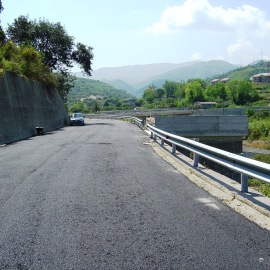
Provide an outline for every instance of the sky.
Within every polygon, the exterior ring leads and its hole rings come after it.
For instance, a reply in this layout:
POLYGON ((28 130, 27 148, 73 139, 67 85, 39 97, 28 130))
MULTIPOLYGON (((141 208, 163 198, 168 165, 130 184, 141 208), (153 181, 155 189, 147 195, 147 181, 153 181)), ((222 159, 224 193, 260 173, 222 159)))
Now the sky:
POLYGON ((92 47, 94 56, 92 68, 94 70, 105 67, 118 67, 132 65, 141 65, 157 63, 181 63, 196 60, 208 61, 213 60, 223 60, 233 64, 246 65, 256 60, 270 60, 270 9, 269 0, 78 0, 74 1, 68 0, 2 0, 4 9, 0 16, 1 25, 4 30, 21 15, 28 15, 29 19, 45 19, 52 23, 60 22, 64 26, 67 33, 74 37, 75 42, 79 42, 92 47))

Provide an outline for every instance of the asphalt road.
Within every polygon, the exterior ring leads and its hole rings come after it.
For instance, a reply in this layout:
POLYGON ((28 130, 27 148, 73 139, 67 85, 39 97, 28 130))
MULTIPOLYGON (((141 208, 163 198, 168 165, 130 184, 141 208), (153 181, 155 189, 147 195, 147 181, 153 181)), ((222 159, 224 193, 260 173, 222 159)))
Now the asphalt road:
POLYGON ((193 269, 270 269, 270 233, 235 212, 181 175, 155 153, 147 143, 149 139, 144 132, 134 125, 114 120, 86 120, 86 125, 69 127, 41 136, 35 137, 0 148, 0 269, 34 270, 39 269, 57 270, 64 269, 193 269))

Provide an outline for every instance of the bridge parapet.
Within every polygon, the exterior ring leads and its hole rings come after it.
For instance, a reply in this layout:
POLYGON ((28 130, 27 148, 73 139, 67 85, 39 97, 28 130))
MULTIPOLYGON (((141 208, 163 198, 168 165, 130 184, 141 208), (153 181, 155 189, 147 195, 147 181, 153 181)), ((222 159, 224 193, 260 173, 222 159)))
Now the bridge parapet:
MULTIPOLYGON (((169 117, 155 116, 155 127, 170 133, 187 138, 197 138, 201 143, 223 150, 236 154, 241 154, 243 151, 243 140, 248 134, 248 117, 245 115, 239 116, 226 116, 222 115, 218 116, 197 116, 194 115, 190 116, 173 116, 169 117)), ((211 161, 201 158, 200 162, 215 170, 220 171, 224 170, 219 165, 211 163, 211 161)), ((232 172, 227 169, 226 168, 224 174, 234 179, 238 180, 240 176, 238 173, 232 172)), ((190 155, 188 151, 184 149, 180 149, 178 150, 186 155, 190 155)))

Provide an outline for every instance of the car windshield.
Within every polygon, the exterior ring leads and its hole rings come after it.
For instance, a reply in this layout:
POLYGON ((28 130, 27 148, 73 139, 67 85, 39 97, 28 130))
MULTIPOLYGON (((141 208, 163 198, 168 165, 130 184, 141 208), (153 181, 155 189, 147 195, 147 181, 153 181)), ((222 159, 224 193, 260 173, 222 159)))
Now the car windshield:
POLYGON ((78 117, 82 117, 82 114, 78 113, 74 113, 76 114, 73 114, 73 117, 77 118, 78 117))

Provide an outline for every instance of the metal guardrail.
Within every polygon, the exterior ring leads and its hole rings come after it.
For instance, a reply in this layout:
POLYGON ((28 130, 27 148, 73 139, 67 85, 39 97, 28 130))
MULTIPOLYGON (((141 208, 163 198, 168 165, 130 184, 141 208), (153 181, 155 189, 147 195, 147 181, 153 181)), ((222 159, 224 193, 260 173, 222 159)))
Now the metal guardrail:
POLYGON ((160 137, 162 146, 165 140, 172 144, 172 154, 176 153, 176 146, 186 149, 194 153, 194 161, 193 166, 196 167, 198 166, 198 157, 202 156, 212 161, 237 172, 241 173, 241 192, 248 192, 248 176, 261 180, 265 182, 270 183, 270 165, 265 163, 254 160, 235 154, 222 150, 200 143, 197 141, 178 136, 164 131, 157 128, 149 124, 147 126, 151 132, 151 136, 156 142, 156 137, 160 137))
POLYGON ((135 117, 125 116, 118 116, 120 117, 115 117, 115 119, 125 119, 129 120, 138 126, 142 129, 144 129, 144 127, 145 121, 141 119, 135 117))

